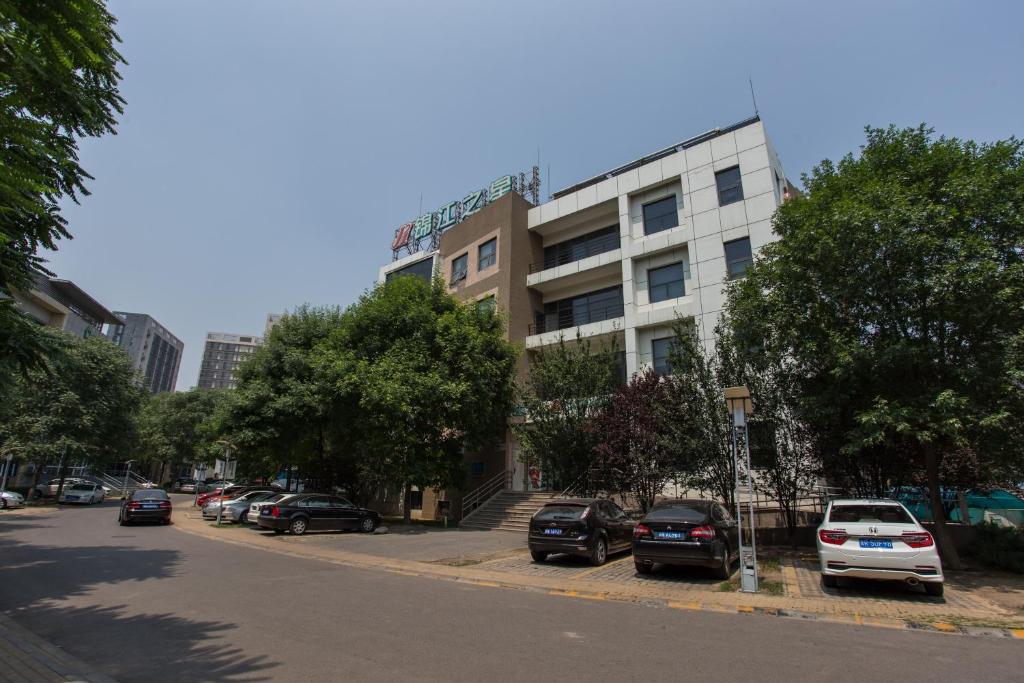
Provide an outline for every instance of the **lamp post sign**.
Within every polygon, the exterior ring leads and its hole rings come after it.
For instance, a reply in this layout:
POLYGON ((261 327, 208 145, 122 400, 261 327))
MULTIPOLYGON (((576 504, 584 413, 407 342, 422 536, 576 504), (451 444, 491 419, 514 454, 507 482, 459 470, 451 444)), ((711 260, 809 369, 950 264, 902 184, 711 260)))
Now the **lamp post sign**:
POLYGON ((755 593, 758 589, 753 486, 751 474, 749 443, 746 417, 754 411, 748 388, 743 386, 725 388, 724 394, 730 413, 732 424, 732 449, 735 478, 735 489, 734 494, 739 540, 741 591, 755 593), (747 489, 749 534, 745 533, 740 496, 742 488, 747 489), (741 479, 741 464, 743 475, 741 479))

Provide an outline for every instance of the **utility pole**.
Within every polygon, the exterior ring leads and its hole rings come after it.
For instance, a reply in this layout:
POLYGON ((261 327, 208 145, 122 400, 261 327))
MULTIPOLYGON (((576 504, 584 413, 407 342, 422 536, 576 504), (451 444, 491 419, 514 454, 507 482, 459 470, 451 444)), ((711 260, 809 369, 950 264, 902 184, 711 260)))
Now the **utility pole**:
POLYGON ((127 467, 126 472, 124 477, 123 486, 122 499, 127 499, 127 495, 128 479, 129 479, 131 466, 134 460, 130 460, 126 461, 127 467))
POLYGON ((753 412, 753 406, 748 388, 744 386, 726 388, 724 394, 732 420, 732 446, 735 477, 735 505, 737 517, 739 542, 741 585, 741 592, 757 593, 758 589, 753 487, 751 475, 747 415, 753 412), (748 543, 744 544, 744 532, 740 497, 741 483, 740 474, 741 456, 745 465, 746 486, 748 498, 749 534, 748 543), (743 457, 740 453, 739 440, 743 442, 743 457))
POLYGON ((231 446, 229 441, 225 440, 224 445, 225 452, 224 469, 223 471, 225 482, 222 487, 221 494, 218 501, 217 526, 221 525, 222 519, 223 507, 226 496, 227 481, 227 473, 229 469, 230 457, 230 450, 231 446))

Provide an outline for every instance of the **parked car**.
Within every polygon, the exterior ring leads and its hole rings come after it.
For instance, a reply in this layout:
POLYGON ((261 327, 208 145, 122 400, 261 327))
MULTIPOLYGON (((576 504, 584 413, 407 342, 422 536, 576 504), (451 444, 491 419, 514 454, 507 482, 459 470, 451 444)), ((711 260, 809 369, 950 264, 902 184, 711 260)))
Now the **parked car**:
POLYGON ((178 479, 173 486, 174 491, 184 493, 196 493, 197 482, 193 479, 178 479))
POLYGON ((21 494, 11 491, 4 491, 0 496, 0 509, 12 509, 24 507, 24 498, 21 494))
POLYGON ((261 506, 258 522, 261 528, 270 529, 279 534, 288 531, 295 535, 301 535, 308 530, 357 530, 367 533, 374 532, 381 519, 377 512, 356 506, 344 498, 322 494, 297 494, 270 505, 261 506))
POLYGON ((550 501, 531 518, 528 536, 528 545, 532 558, 538 562, 544 562, 550 554, 561 553, 585 557, 595 566, 603 565, 610 554, 630 550, 632 533, 634 524, 620 507, 609 499, 569 499, 550 501))
POLYGON ((249 523, 260 529, 258 520, 262 507, 267 507, 299 494, 275 492, 270 496, 262 500, 251 502, 248 512, 244 520, 239 520, 243 523, 249 523))
MULTIPOLYGON (((55 497, 61 482, 60 478, 50 479, 47 483, 38 484, 32 492, 32 497, 36 498, 47 497, 55 497)), ((64 480, 65 489, 73 484, 86 481, 85 479, 74 477, 66 477, 64 480)))
POLYGON ((933 537, 900 502, 889 499, 840 499, 830 502, 818 531, 817 545, 823 584, 827 587, 838 587, 838 579, 843 576, 881 580, 902 580, 913 587, 921 583, 929 596, 942 596, 944 588, 944 577, 938 552, 933 537))
POLYGON ((739 527, 725 508, 717 502, 699 499, 676 499, 656 504, 633 529, 632 548, 636 570, 642 574, 650 574, 656 564, 708 567, 713 569, 718 578, 728 579, 731 575, 733 561, 739 556, 739 527))
POLYGON ((119 512, 118 521, 123 526, 136 521, 154 521, 164 524, 170 524, 171 520, 172 508, 171 502, 166 492, 161 489, 140 489, 133 492, 122 504, 119 512))
POLYGON ((66 484, 60 495, 59 502, 64 503, 74 503, 91 504, 101 502, 105 499, 105 493, 103 487, 93 482, 83 481, 79 481, 69 486, 66 484))
POLYGON ((218 514, 218 510, 223 505, 222 520, 238 522, 243 513, 248 514, 249 507, 252 502, 264 499, 276 493, 269 489, 253 489, 229 498, 214 498, 208 501, 201 511, 204 518, 215 519, 218 514))
POLYGON ((197 502, 198 506, 202 508, 211 503, 219 501, 223 499, 231 499, 250 491, 255 490, 262 490, 267 491, 272 490, 268 487, 250 486, 240 484, 236 484, 214 490, 206 494, 200 495, 197 502))

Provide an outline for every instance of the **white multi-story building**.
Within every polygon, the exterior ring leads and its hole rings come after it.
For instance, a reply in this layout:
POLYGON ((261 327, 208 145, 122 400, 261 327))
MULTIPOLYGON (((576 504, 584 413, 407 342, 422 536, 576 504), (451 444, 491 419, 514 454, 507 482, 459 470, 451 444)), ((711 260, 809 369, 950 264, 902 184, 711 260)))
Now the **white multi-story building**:
POLYGON ((572 337, 617 338, 624 350, 627 377, 648 366, 667 372, 669 342, 676 319, 693 320, 706 344, 723 309, 725 281, 741 276, 759 250, 775 238, 771 224, 772 214, 792 190, 758 116, 723 129, 712 130, 553 194, 553 199, 528 211, 528 230, 541 237, 545 260, 528 275, 526 286, 540 294, 542 311, 538 311, 525 347, 530 351, 572 337))

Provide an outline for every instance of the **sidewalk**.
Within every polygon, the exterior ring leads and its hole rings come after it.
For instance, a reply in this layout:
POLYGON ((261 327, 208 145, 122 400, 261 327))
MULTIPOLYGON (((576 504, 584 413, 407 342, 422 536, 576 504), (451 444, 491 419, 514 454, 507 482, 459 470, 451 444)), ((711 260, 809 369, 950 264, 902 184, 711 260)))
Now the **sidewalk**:
POLYGON ((7 616, 0 614, 0 683, 18 683, 61 682, 70 681, 86 683, 117 683, 112 678, 96 671, 86 664, 60 649, 19 626, 7 616))
POLYGON ((615 557, 603 567, 592 567, 577 561, 556 559, 542 564, 533 562, 519 540, 520 550, 510 550, 465 561, 423 561, 366 552, 368 537, 352 544, 365 552, 354 552, 344 548, 348 535, 277 536, 234 527, 216 528, 200 520, 198 512, 191 511, 175 515, 175 529, 230 543, 366 569, 450 580, 500 588, 546 592, 553 595, 599 600, 625 601, 678 609, 767 614, 844 622, 854 624, 1020 638, 1024 639, 1024 617, 1003 608, 973 591, 948 583, 943 599, 892 590, 849 591, 822 589, 814 564, 805 558, 782 558, 779 569, 783 585, 782 595, 746 594, 724 589, 718 580, 670 572, 641 577, 635 572, 630 555, 615 557))

